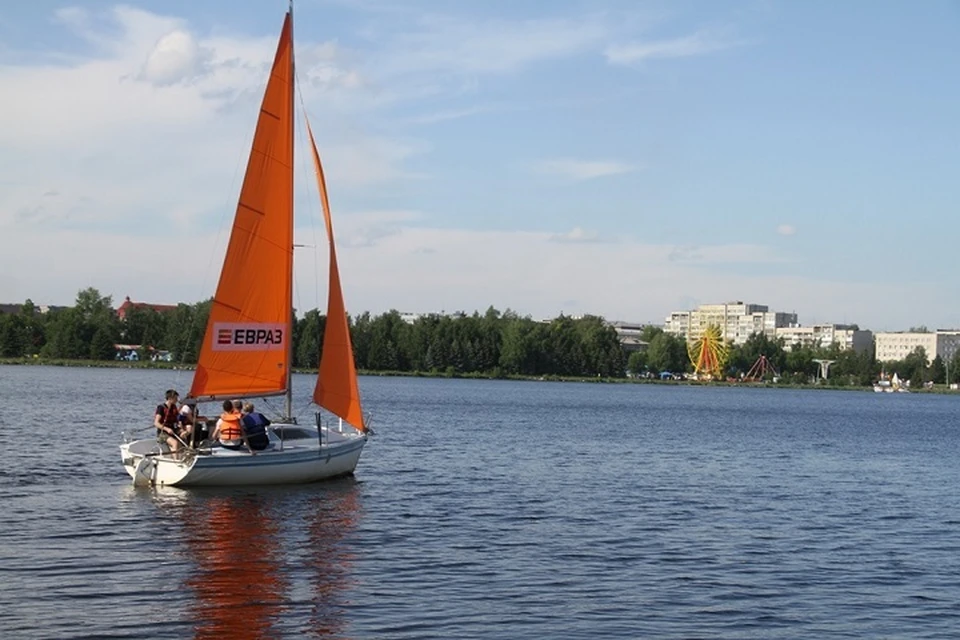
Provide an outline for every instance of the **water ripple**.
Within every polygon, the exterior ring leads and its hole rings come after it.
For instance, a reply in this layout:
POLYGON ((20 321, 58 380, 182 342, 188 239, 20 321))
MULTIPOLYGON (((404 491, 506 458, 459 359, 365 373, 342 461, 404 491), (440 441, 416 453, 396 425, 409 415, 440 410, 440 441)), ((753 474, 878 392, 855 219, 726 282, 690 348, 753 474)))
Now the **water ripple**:
MULTIPOLYGON (((363 378, 364 397, 381 426, 360 463, 357 478, 305 487, 191 491, 133 489, 119 465, 118 432, 147 425, 162 389, 187 384, 165 372, 2 367, 0 371, 0 444, 7 452, 0 476, 0 637, 341 638, 638 638, 953 637, 960 622, 960 503, 955 398, 798 391, 363 378), (14 446, 12 437, 24 429, 43 434, 43 447, 14 446), (108 413, 91 416, 89 405, 108 413)), ((313 380, 296 377, 304 396, 313 380)))

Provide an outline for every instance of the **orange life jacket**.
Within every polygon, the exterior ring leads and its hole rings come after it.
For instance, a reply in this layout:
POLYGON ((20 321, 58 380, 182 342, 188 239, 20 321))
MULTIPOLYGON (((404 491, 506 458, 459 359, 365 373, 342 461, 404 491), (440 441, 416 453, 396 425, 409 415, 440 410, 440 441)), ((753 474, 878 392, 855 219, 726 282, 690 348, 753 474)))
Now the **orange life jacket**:
POLYGON ((220 440, 237 440, 242 437, 241 420, 241 415, 237 413, 229 413, 223 412, 220 417, 221 422, 219 434, 220 440))

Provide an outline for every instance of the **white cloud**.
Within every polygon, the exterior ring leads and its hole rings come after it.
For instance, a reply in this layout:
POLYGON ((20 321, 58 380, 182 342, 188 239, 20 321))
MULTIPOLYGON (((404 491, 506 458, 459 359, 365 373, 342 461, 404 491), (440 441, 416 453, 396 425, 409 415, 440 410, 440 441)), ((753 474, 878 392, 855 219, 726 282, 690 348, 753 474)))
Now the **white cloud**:
MULTIPOLYGON (((276 36, 197 35, 181 20, 121 6, 101 13, 67 8, 57 13, 58 21, 93 47, 89 54, 42 58, 44 62, 23 66, 0 63, 0 86, 20 99, 0 101, 0 119, 18 125, 0 128, 0 172, 6 185, 0 192, 0 228, 28 228, 42 223, 71 228, 138 226, 147 234, 172 223, 174 230, 190 228, 198 216, 215 219, 212 213, 233 210, 255 123, 256 114, 276 46, 276 36)), ((344 109, 363 88, 361 73, 348 65, 342 51, 334 42, 298 43, 298 74, 307 80, 302 92, 311 111, 331 177, 342 189, 417 177, 401 167, 407 159, 427 149, 419 140, 395 140, 355 126, 346 131, 342 115, 335 126, 323 126, 332 110, 344 109)))
POLYGON ((764 265, 782 264, 783 258, 771 247, 751 245, 702 245, 686 260, 669 259, 678 248, 668 245, 650 245, 627 239, 605 243, 591 242, 557 243, 555 234, 538 232, 479 231, 406 226, 369 247, 352 247, 341 250, 341 268, 350 308, 378 312, 394 308, 417 311, 482 309, 491 304, 539 317, 567 313, 597 313, 605 317, 660 322, 669 311, 687 308, 690 298, 710 302, 737 299, 756 301, 784 311, 800 310, 801 322, 813 320, 804 316, 805 310, 816 310, 821 320, 858 322, 863 326, 906 326, 917 321, 915 309, 923 308, 929 314, 953 312, 932 285, 843 283, 798 276, 772 274, 764 265), (892 294, 910 302, 878 317, 871 300, 892 294), (753 264, 758 267, 735 277, 717 265, 753 264))
POLYGON ((207 66, 212 56, 212 51, 201 47, 190 33, 182 30, 175 30, 161 37, 154 48, 147 57, 139 77, 155 85, 164 86, 196 79, 207 71, 207 66))
POLYGON ((615 175, 633 172, 637 170, 636 166, 614 161, 585 161, 566 158, 559 158, 540 162, 534 165, 534 170, 539 173, 556 175, 575 180, 587 180, 605 176, 615 175))
MULTIPOLYGON (((800 311, 800 322, 854 322, 871 329, 900 329, 926 321, 915 314, 919 308, 929 317, 956 318, 956 312, 935 286, 913 283, 843 283, 799 276, 774 275, 762 266, 780 260, 771 247, 747 245, 706 245, 688 249, 685 260, 670 259, 679 248, 668 245, 648 245, 624 238, 616 242, 555 242, 556 234, 544 232, 478 231, 410 226, 423 220, 415 211, 335 214, 342 279, 349 312, 381 312, 394 308, 415 311, 481 310, 490 305, 542 318, 561 313, 592 313, 627 320, 660 322, 669 311, 689 308, 691 300, 710 302, 739 299, 761 302, 777 310, 800 311), (748 274, 734 278, 716 266, 747 261, 760 265, 748 274), (894 297, 902 303, 878 316, 873 299, 894 297), (806 310, 816 310, 817 318, 805 316, 806 310), (379 231, 372 243, 361 241, 379 231)), ((118 302, 125 296, 161 303, 192 302, 210 297, 215 289, 227 234, 193 234, 176 239, 185 252, 180 259, 170 259, 169 243, 146 241, 140 235, 85 231, 21 230, 0 255, 0 300, 14 303, 30 297, 39 304, 71 304, 78 290, 92 285, 118 302)), ((312 243, 307 228, 299 228, 297 240, 316 247, 296 250, 296 305, 301 311, 325 305, 326 246, 321 229, 312 243)))
POLYGON ((371 211, 358 214, 348 214, 343 224, 337 223, 337 240, 338 246, 358 247, 366 247, 373 246, 382 239, 402 233, 404 227, 421 219, 423 215, 413 211, 371 211))
POLYGON ((530 64, 580 53, 600 44, 608 35, 610 27, 599 20, 589 18, 584 20, 546 19, 519 21, 494 20, 470 21, 445 17, 427 16, 395 38, 390 44, 390 58, 384 60, 384 74, 407 73, 438 73, 475 74, 512 72, 530 64))
POLYGON ((785 236, 791 236, 795 234, 796 230, 794 226, 787 224, 782 224, 777 227, 777 234, 785 236))
POLYGON ((574 227, 571 231, 561 234, 552 234, 549 240, 556 242, 596 242, 600 241, 599 234, 595 231, 585 230, 580 227, 574 227))
POLYGON ((624 44, 608 46, 605 51, 606 58, 611 64, 626 65, 636 64, 651 59, 675 58, 696 56, 736 46, 737 42, 720 38, 716 33, 701 31, 691 35, 668 40, 650 41, 636 41, 624 44))
POLYGON ((82 8, 78 7, 62 7, 54 12, 54 20, 68 27, 76 33, 80 34, 89 32, 89 27, 90 21, 88 12, 82 8))
POLYGON ((488 112, 492 110, 490 107, 484 107, 479 106, 460 109, 454 109, 430 112, 422 115, 407 119, 410 124, 421 125, 427 125, 436 123, 464 118, 488 112))

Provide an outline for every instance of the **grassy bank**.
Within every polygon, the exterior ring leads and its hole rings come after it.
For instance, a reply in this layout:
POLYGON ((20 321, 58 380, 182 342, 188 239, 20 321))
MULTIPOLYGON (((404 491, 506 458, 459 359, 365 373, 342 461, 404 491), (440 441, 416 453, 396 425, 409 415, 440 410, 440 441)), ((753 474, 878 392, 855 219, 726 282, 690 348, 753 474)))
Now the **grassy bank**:
MULTIPOLYGON (((361 370, 359 375, 389 377, 443 378, 565 382, 612 384, 646 384, 678 386, 736 387, 795 389, 825 389, 847 391, 872 391, 872 387, 825 384, 817 384, 675 380, 598 377, 582 377, 549 375, 539 376, 470 372, 460 373, 449 371, 369 371, 361 370)), ((103 361, 22 357, 18 358, 0 358, 0 365, 34 365, 97 368, 145 369, 194 370, 194 365, 166 362, 103 361)), ((960 392, 949 390, 945 385, 938 385, 930 389, 911 389, 911 393, 939 393, 960 394, 960 392)), ((295 373, 316 374, 317 369, 296 368, 295 373)))

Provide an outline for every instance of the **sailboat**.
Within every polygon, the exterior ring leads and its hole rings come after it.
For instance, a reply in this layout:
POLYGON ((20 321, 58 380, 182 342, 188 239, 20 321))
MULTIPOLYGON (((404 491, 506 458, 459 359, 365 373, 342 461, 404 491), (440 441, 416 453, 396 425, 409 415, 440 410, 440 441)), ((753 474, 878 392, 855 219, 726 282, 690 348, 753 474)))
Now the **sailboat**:
POLYGON ((909 389, 899 377, 895 371, 893 376, 888 378, 883 371, 882 373, 878 382, 874 383, 873 387, 875 392, 880 393, 885 392, 890 393, 894 392, 909 393, 909 389))
POLYGON ((261 107, 229 242, 187 401, 203 402, 285 395, 285 416, 268 427, 269 446, 261 451, 235 450, 214 445, 173 453, 153 437, 120 444, 122 463, 137 485, 216 486, 306 483, 353 473, 369 434, 362 410, 350 334, 341 285, 329 203, 322 166, 308 119, 306 125, 329 245, 329 280, 326 324, 313 402, 337 417, 336 426, 323 424, 319 412, 314 425, 300 425, 292 415, 293 234, 294 72, 291 7, 285 17, 261 107))

